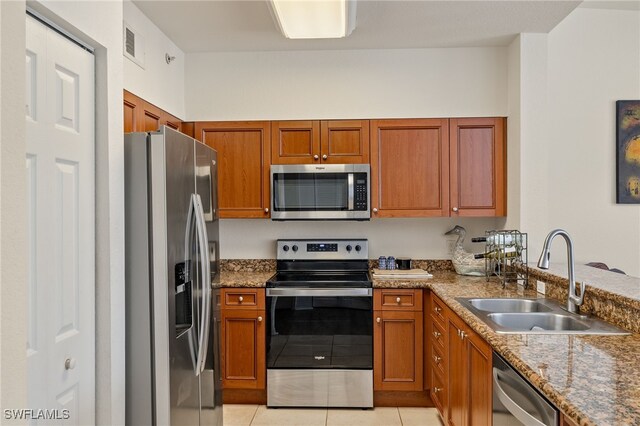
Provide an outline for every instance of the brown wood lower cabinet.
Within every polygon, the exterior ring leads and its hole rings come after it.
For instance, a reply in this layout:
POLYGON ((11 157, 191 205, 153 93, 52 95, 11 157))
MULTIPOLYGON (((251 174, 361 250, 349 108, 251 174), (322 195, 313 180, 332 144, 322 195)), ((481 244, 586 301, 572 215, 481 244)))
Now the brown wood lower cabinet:
POLYGON ((377 289, 374 292, 374 346, 374 391, 423 391, 423 329, 422 290, 399 290, 377 289))
MULTIPOLYGON (((230 391, 229 395, 237 395, 236 390, 252 390, 264 392, 266 388, 266 380, 265 329, 266 319, 264 307, 264 289, 222 289, 221 299, 222 303, 221 352, 223 389, 230 391), (238 306, 240 296, 243 300, 250 300, 254 302, 249 306, 238 306)), ((243 400, 236 397, 233 402, 256 403, 255 394, 243 400)), ((223 394, 226 402, 232 402, 227 398, 227 394, 223 394)))
POLYGON ((476 333, 456 314, 445 306, 439 298, 432 293, 430 297, 431 325, 430 346, 432 377, 432 387, 430 393, 435 404, 446 423, 452 426, 479 425, 492 425, 492 347, 476 333), (441 317, 445 318, 444 331, 442 327, 441 317))

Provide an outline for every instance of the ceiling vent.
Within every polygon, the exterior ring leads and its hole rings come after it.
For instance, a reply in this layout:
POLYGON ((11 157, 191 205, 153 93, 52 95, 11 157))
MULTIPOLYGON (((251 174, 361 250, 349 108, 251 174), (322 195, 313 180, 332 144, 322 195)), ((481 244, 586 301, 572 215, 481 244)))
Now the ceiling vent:
POLYGON ((145 51, 144 38, 134 29, 128 24, 125 21, 123 27, 124 28, 123 39, 124 44, 123 49, 124 56, 131 60, 139 66, 144 69, 145 51))

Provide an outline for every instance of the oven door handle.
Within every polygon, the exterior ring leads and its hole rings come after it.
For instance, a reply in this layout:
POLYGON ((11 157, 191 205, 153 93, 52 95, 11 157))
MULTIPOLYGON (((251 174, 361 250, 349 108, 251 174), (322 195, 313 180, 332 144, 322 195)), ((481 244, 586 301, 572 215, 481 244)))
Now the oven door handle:
POLYGON ((266 291, 266 296, 275 296, 290 297, 305 296, 328 297, 344 296, 355 297, 372 297, 372 288, 323 288, 319 289, 305 288, 268 288, 266 291))

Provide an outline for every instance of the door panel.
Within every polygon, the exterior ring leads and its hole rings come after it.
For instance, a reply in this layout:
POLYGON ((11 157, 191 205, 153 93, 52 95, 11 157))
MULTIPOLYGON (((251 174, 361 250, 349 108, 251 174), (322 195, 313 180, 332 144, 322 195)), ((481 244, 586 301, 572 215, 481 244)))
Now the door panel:
POLYGON ((269 197, 270 163, 270 122, 197 122, 195 129, 196 138, 217 151, 218 169, 218 188, 219 218, 269 218, 268 210, 270 203, 269 197))
POLYGON ((443 216, 448 215, 448 169, 449 155, 447 146, 448 136, 447 120, 431 119, 423 120, 372 120, 371 157, 372 183, 371 189, 374 212, 374 217, 396 217, 443 216))
POLYGON ((472 332, 471 332, 466 340, 468 352, 469 391, 468 416, 470 425, 491 424, 492 420, 492 350, 488 343, 472 332))
POLYGON ((272 164, 311 164, 320 162, 320 121, 274 121, 272 124, 272 136, 271 140, 272 146, 272 164))
POLYGON ((222 335, 223 387, 227 389, 235 388, 242 389, 264 389, 266 377, 265 352, 265 331, 264 326, 265 310, 254 311, 242 310, 222 310, 222 335))
POLYGON ((345 164, 352 163, 369 163, 369 120, 332 120, 330 121, 321 121, 321 161, 324 163, 345 164))
POLYGON ((450 119, 451 137, 450 143, 451 161, 451 206, 456 207, 458 211, 452 211, 452 216, 502 216, 506 214, 506 191, 505 174, 506 166, 505 139, 505 118, 463 118, 465 119, 450 119))
POLYGON ((423 345, 422 312, 375 311, 374 316, 376 320, 374 327, 374 383, 374 390, 405 391, 422 391, 423 367, 422 349, 423 345))
POLYGON ((70 424, 92 424, 95 417, 95 234, 94 109, 94 56, 64 37, 27 16, 26 91, 28 212, 29 236, 29 329, 27 350, 29 375, 28 398, 30 407, 68 409, 70 424))
POLYGON ((449 344, 448 355, 448 412, 447 416, 450 425, 454 425, 461 426, 465 425, 465 407, 467 407, 467 364, 465 356, 466 352, 464 342, 459 333, 462 329, 458 325, 449 318, 447 327, 449 344))

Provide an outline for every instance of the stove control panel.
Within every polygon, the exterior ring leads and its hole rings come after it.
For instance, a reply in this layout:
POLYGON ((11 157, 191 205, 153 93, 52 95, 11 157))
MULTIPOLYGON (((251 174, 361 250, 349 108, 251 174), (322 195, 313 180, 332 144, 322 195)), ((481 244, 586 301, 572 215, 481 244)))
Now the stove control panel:
POLYGON ((368 239, 329 239, 325 240, 311 239, 288 239, 286 240, 277 240, 277 251, 276 258, 279 260, 364 260, 368 259, 368 239))

